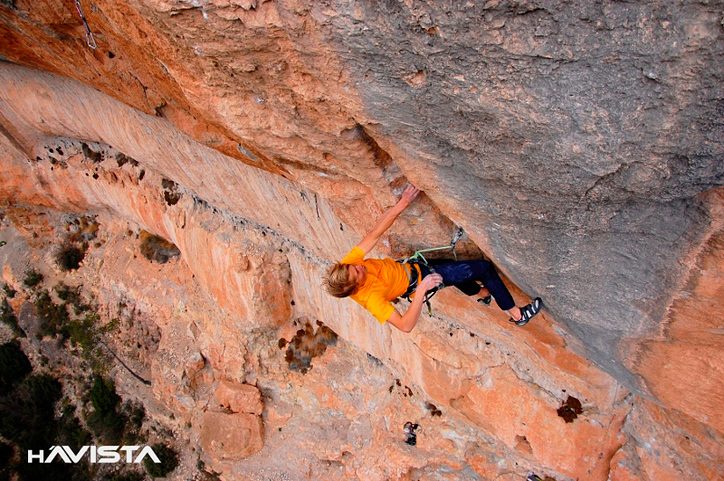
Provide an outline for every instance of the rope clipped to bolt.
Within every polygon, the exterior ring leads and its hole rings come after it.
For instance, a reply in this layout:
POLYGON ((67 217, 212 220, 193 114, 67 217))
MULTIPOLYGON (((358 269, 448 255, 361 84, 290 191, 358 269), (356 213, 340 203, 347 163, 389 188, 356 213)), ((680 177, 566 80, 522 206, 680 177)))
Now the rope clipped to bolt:
POLYGON ((84 25, 86 32, 87 44, 90 48, 94 49, 98 48, 94 38, 87 21, 84 15, 81 5, 80 0, 75 0, 75 5, 77 10, 84 25))
MULTIPOLYGON (((397 261, 403 264, 408 263, 424 264, 430 273, 435 273, 434 269, 428 262, 422 253, 451 249, 454 258, 457 262, 457 257, 455 249, 458 242, 464 235, 464 230, 459 227, 453 235, 450 245, 446 246, 424 249, 416 251, 413 255, 397 261)), ((432 312, 430 300, 437 292, 439 290, 445 287, 442 283, 436 287, 428 291, 425 295, 424 302, 428 309, 428 315, 432 317, 432 312)), ((422 279, 416 279, 414 286, 415 288, 422 279)), ((402 297, 410 301, 410 295, 403 295, 402 297)))

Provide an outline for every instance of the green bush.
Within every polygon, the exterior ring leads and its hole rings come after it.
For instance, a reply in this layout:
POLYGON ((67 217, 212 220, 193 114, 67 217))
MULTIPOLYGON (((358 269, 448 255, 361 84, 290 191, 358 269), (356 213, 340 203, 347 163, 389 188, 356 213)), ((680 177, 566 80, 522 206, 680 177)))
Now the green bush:
POLYGON ((62 282, 59 282, 53 289, 60 300, 67 306, 71 306, 76 316, 79 316, 85 312, 93 311, 93 309, 90 305, 83 301, 83 297, 81 293, 83 286, 69 286, 62 282))
POLYGON ((97 314, 87 314, 83 320, 71 320, 67 325, 65 331, 73 342, 80 346, 86 354, 90 354, 96 345, 95 326, 97 318, 97 314))
POLYGON ((59 268, 63 271, 70 271, 78 269, 85 256, 85 249, 72 244, 67 244, 62 246, 56 254, 55 259, 59 268))
POLYGON ((54 288, 58 298, 67 303, 75 305, 82 304, 82 300, 81 295, 82 285, 76 286, 69 286, 62 282, 59 282, 54 288))
POLYGON ((41 273, 37 272, 35 269, 31 269, 25 272, 25 277, 23 283, 27 288, 32 288, 36 286, 43 281, 44 277, 41 273))
POLYGON ((104 416, 96 411, 89 413, 86 419, 86 423, 94 435, 105 444, 121 444, 127 419, 122 414, 116 414, 104 416))
POLYGON ((129 420, 132 426, 137 429, 140 429, 145 419, 146 413, 143 404, 137 403, 127 402, 124 407, 124 410, 129 413, 129 420))
POLYGON ((0 397, 9 393, 32 372, 32 366, 28 358, 22 350, 17 342, 14 341, 0 345, 0 397))
POLYGON ((89 398, 96 412, 97 412, 103 416, 111 415, 116 413, 116 409, 121 400, 121 398, 117 395, 113 381, 104 379, 100 376, 96 376, 92 387, 89 392, 89 398))
POLYGON ((154 452, 158 457, 161 463, 155 463, 149 456, 144 457, 143 461, 144 467, 149 475, 154 478, 161 478, 165 477, 174 470, 175 470, 179 463, 178 459, 178 455, 176 451, 161 443, 155 443, 152 448, 154 452))
POLYGON ((146 478, 144 474, 134 471, 128 472, 118 472, 108 473, 104 475, 103 480, 106 481, 144 481, 146 478))
POLYGON ((59 422, 60 425, 56 439, 58 445, 69 445, 75 452, 83 446, 88 445, 92 442, 92 436, 80 423, 79 419, 74 415, 68 415, 64 413, 59 422))
POLYGON ((7 444, 3 442, 0 442, 0 481, 9 481, 11 472, 11 462, 14 456, 14 449, 12 445, 7 444))
POLYGON ((94 383, 89 392, 89 398, 94 410, 93 412, 88 415, 86 421, 88 426, 96 436, 105 442, 115 444, 121 442, 128 420, 127 414, 118 411, 118 405, 122 399, 116 394, 114 383, 110 380, 105 380, 100 376, 96 376, 94 383))
POLYGON ((45 335, 51 335, 62 334, 67 337, 66 327, 70 319, 67 309, 65 304, 58 305, 54 303, 47 291, 42 291, 38 296, 35 302, 36 311, 41 321, 41 333, 45 335))
POLYGON ((20 461, 10 460, 6 470, 0 472, 0 480, 11 479, 18 481, 34 481, 42 479, 53 479, 75 481, 91 481, 87 462, 72 466, 61 462, 46 464, 24 462, 23 457, 27 450, 47 449, 55 443, 58 424, 54 416, 54 408, 61 395, 61 386, 53 377, 30 375, 11 393, 0 397, 0 434, 19 448, 20 461))
POLYGON ((3 283, 3 290, 8 298, 12 298, 16 295, 17 291, 7 284, 3 283))
POLYGON ((13 331, 15 335, 25 336, 23 332, 19 325, 17 318, 14 313, 11 307, 7 301, 7 299, 3 299, 2 303, 0 305, 0 322, 1 322, 9 326, 13 331))
POLYGON ((61 396, 61 386, 57 380, 47 375, 29 375, 17 386, 13 392, 0 398, 0 434, 6 439, 13 442, 23 449, 46 449, 53 444, 57 428, 57 424, 54 413, 54 407, 61 396))
POLYGON ((123 413, 127 422, 126 423, 123 441, 125 445, 131 444, 132 445, 139 444, 138 442, 141 437, 141 429, 146 415, 144 406, 140 403, 136 403, 128 401, 124 403, 123 409, 123 413))

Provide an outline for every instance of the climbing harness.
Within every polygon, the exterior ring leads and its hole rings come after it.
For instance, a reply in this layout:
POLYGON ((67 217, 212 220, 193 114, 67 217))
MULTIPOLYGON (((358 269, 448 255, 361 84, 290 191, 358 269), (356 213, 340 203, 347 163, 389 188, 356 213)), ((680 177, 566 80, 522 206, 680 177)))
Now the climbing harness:
POLYGON ((86 31, 87 43, 88 46, 93 49, 97 49, 97 45, 94 38, 87 21, 84 15, 81 5, 80 0, 75 0, 75 5, 78 12, 84 25, 86 31))
MULTIPOLYGON (((435 273, 434 269, 428 262, 423 253, 445 250, 450 249, 456 262, 457 260, 456 250, 456 245, 463 236, 465 231, 461 228, 458 228, 451 239, 451 243, 447 246, 438 247, 418 250, 411 256, 398 260, 402 264, 410 264, 410 271, 412 275, 413 271, 417 276, 411 282, 407 292, 401 296, 410 302, 410 297, 415 291, 421 279, 417 272, 414 268, 413 264, 424 265, 430 273, 435 273)), ((445 287, 444 283, 441 283, 434 288, 429 290, 425 295, 424 302, 427 306, 428 310, 428 315, 432 317, 432 312, 430 300, 439 290, 445 287)))

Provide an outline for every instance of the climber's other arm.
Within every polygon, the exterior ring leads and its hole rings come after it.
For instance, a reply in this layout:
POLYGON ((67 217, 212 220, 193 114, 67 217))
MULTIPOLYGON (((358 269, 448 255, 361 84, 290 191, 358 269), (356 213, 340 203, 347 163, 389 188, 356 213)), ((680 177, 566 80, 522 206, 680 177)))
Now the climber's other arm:
POLYGON ((382 235, 389 229, 396 219, 414 200, 419 195, 420 190, 410 184, 404 191, 400 200, 394 206, 384 213, 370 233, 367 234, 357 246, 366 254, 372 250, 382 235))

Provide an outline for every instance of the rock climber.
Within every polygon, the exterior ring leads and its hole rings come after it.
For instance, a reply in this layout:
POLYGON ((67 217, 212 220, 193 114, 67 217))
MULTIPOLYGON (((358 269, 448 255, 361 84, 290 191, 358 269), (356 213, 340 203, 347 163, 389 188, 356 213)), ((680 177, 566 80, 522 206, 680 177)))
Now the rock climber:
POLYGON ((410 184, 404 191, 400 200, 381 217, 373 229, 344 258, 329 269, 325 283, 327 291, 332 295, 339 298, 350 297, 364 307, 381 323, 387 322, 404 332, 410 332, 418 322, 427 292, 444 286, 455 286, 469 296, 480 295, 478 302, 489 304, 492 296, 500 309, 510 314, 510 321, 520 326, 526 325, 543 307, 540 297, 519 309, 491 262, 484 260, 438 261, 426 263, 402 263, 389 258, 381 259, 365 259, 366 255, 372 250, 380 238, 391 226, 396 219, 418 196, 420 191, 410 184), (394 299, 410 295, 411 304, 402 316, 391 303, 394 299))

